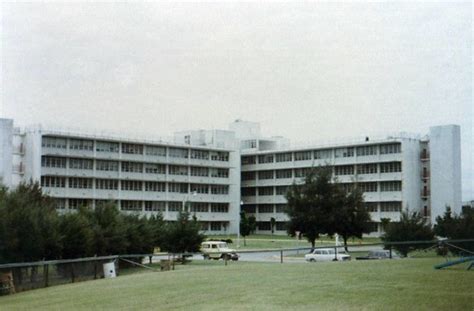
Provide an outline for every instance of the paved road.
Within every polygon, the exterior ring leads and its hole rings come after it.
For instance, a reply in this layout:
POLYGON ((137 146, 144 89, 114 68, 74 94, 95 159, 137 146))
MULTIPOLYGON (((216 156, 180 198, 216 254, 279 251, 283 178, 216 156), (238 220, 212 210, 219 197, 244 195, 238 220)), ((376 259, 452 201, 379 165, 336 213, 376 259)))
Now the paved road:
MULTIPOLYGON (((261 252, 256 252, 238 252, 240 256, 239 261, 255 262, 280 262, 281 258, 281 251, 261 252)), ((288 263, 304 263, 305 261, 303 257, 295 257, 295 255, 308 253, 308 250, 294 250, 290 251, 283 251, 283 262, 288 263)), ((383 248, 380 246, 358 246, 356 247, 349 247, 349 251, 358 251, 365 252, 371 250, 379 250, 383 248)), ((168 256, 153 256, 153 262, 159 262, 160 259, 168 259, 168 256)), ((195 254, 189 259, 196 260, 203 260, 202 254, 195 254)))

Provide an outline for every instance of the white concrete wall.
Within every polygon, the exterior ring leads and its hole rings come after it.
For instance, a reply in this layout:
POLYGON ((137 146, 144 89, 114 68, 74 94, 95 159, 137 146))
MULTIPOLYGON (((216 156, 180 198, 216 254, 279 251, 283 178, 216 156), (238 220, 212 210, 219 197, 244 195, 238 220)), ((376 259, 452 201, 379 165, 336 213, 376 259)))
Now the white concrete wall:
POLYGON ((402 208, 404 209, 408 208, 411 212, 413 211, 422 212, 421 191, 422 188, 420 151, 420 141, 415 139, 402 139, 402 146, 401 144, 402 152, 402 208))
POLYGON ((9 119, 0 119, 0 183, 10 188, 12 185, 13 151, 13 120, 9 119))
POLYGON ((447 125, 445 126, 436 126, 430 128, 429 141, 430 163, 430 168, 431 176, 430 180, 431 188, 431 220, 433 224, 436 217, 443 214, 446 210, 446 206, 450 206, 452 211, 458 214, 461 214, 461 161, 460 138, 460 127, 457 125, 447 125))

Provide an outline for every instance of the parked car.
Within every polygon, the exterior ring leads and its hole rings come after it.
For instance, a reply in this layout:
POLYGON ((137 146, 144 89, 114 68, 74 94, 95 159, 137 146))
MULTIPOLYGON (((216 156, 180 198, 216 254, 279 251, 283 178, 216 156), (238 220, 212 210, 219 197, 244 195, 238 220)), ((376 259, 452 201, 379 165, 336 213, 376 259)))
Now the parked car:
POLYGON ((233 260, 235 261, 239 259, 239 256, 234 249, 229 248, 226 242, 220 241, 206 241, 201 244, 201 250, 204 259, 212 259, 219 260, 217 259, 233 260))
POLYGON ((351 260, 351 256, 341 250, 341 251, 338 250, 336 255, 334 248, 328 248, 326 249, 315 249, 308 254, 305 255, 305 260, 309 262, 330 261, 346 261, 351 260))
MULTIPOLYGON (((388 250, 371 250, 373 251, 369 251, 367 256, 356 257, 356 260, 373 260, 386 259, 390 259, 390 251, 388 250)), ((394 251, 392 251, 392 259, 396 259, 400 258, 400 255, 394 251)))

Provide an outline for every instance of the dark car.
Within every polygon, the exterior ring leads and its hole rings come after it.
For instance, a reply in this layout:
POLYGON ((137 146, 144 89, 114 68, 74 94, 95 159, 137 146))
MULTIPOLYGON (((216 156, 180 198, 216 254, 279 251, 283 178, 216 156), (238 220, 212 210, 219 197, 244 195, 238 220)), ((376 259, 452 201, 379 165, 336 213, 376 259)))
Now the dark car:
POLYGON ((388 259, 392 258, 393 259, 397 259, 401 257, 396 253, 397 252, 392 251, 392 255, 390 258, 390 251, 388 250, 374 250, 369 252, 367 256, 356 257, 356 260, 369 260, 384 259, 388 259))

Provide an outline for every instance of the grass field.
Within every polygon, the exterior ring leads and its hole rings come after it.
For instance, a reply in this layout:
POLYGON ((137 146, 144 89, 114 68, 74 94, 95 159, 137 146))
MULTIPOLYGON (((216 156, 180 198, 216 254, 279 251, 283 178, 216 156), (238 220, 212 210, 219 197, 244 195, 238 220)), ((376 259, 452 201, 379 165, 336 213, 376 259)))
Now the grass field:
POLYGON ((180 267, 175 271, 163 272, 147 272, 122 276, 115 279, 106 279, 65 285, 25 292, 10 296, 0 297, 0 310, 68 310, 113 309, 198 310, 377 310, 474 310, 474 271, 467 271, 465 265, 443 270, 434 270, 433 265, 444 259, 423 258, 379 261, 364 261, 293 264, 282 264, 231 262, 225 267, 222 261, 196 262, 180 267))

